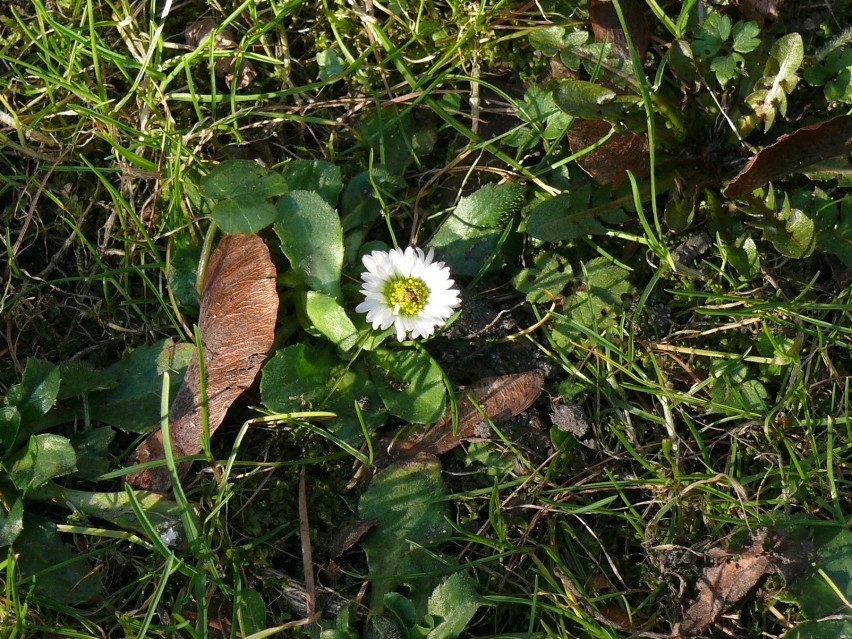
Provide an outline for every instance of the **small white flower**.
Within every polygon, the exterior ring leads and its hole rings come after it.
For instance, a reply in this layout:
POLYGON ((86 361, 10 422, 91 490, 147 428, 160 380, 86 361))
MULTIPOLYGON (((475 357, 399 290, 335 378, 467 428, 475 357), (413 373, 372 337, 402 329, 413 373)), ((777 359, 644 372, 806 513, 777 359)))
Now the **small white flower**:
POLYGON ((428 337, 453 314, 453 310, 460 305, 459 291, 453 287, 454 280, 450 279, 450 269, 441 261, 433 262, 434 250, 430 249, 427 255, 421 248, 408 247, 404 250, 398 248, 387 251, 375 251, 363 257, 362 261, 367 270, 361 275, 363 285, 360 291, 366 299, 356 307, 356 312, 365 312, 367 321, 371 323, 374 329, 386 329, 393 325, 396 330, 398 340, 403 341, 409 333, 412 338, 428 337))

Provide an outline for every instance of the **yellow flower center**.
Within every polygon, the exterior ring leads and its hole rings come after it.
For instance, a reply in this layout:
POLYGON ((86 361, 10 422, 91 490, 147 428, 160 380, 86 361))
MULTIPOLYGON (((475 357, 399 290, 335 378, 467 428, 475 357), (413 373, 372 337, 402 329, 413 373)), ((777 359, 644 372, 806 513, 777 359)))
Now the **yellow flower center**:
POLYGON ((385 296, 390 306, 395 306, 399 303, 399 311, 401 315, 410 316, 415 315, 425 307, 429 296, 429 290, 422 280, 415 278, 408 277, 391 280, 387 285, 385 289, 385 296))

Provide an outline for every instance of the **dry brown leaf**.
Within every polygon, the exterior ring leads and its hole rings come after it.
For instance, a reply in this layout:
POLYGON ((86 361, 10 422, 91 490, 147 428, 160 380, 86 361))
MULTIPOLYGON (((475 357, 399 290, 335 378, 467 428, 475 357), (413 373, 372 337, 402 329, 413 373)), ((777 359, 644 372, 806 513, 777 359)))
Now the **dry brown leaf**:
MULTIPOLYGON (((589 15, 596 42, 602 42, 606 41, 612 44, 613 52, 625 60, 630 58, 627 41, 614 6, 611 1, 597 0, 590 0, 589 7, 589 15)), ((634 0, 620 0, 620 4, 631 39, 640 59, 644 59, 649 44, 650 34, 648 22, 638 3, 634 0)))
MULTIPOLYGON (((631 171, 639 179, 649 175, 648 152, 647 138, 631 133, 612 135, 604 144, 577 158, 577 165, 600 184, 611 184, 618 186, 627 179, 627 170, 631 171)), ((595 143, 609 133, 612 125, 605 121, 576 119, 567 133, 570 148, 574 154, 595 143)))
POLYGON ((852 115, 843 115, 820 123, 804 127, 792 133, 783 135, 773 144, 764 148, 751 158, 740 172, 728 185, 723 192, 726 197, 736 197, 747 193, 771 181, 801 170, 820 161, 848 154, 852 149, 852 115))
POLYGON ((723 613, 743 601, 768 574, 779 573, 787 583, 800 574, 810 564, 809 555, 812 549, 808 544, 796 542, 778 534, 770 534, 764 528, 753 535, 749 546, 737 554, 715 549, 726 555, 726 559, 714 566, 705 568, 698 584, 698 597, 684 613, 682 621, 675 626, 672 636, 676 638, 698 636, 723 613))
POLYGON ((449 407, 443 417, 420 437, 416 437, 400 443, 392 453, 409 456, 422 452, 438 455, 457 447, 464 440, 483 436, 487 431, 487 425, 477 406, 495 423, 507 420, 521 413, 534 403, 541 393, 544 382, 544 373, 540 370, 536 369, 522 373, 484 378, 467 387, 457 401, 458 427, 457 433, 453 434, 453 420, 449 407))
MULTIPOLYGON (((242 90, 248 87, 257 76, 257 71, 251 61, 240 58, 237 69, 237 56, 217 57, 213 66, 216 77, 224 81, 229 88, 236 80, 237 90, 242 90)), ((189 25, 184 32, 184 37, 187 44, 192 47, 196 47, 204 41, 219 25, 218 21, 210 16, 198 20, 189 25)), ((239 43, 234 33, 230 28, 226 27, 218 31, 213 37, 213 46, 216 51, 232 50, 239 48, 239 43)))
POLYGON ((784 0, 737 0, 736 5, 740 12, 747 18, 755 21, 763 28, 767 22, 773 22, 778 19, 780 11, 780 6, 784 0))
MULTIPOLYGON (((202 291, 199 326, 203 347, 210 435, 218 428, 231 404, 253 382, 273 341, 278 302, 275 286, 276 272, 267 247, 257 235, 230 235, 223 238, 210 258, 202 291)), ((201 449, 202 427, 198 360, 194 359, 187 370, 184 381, 170 406, 169 417, 172 449, 175 457, 197 454, 201 449)), ((127 481, 136 488, 161 492, 167 490, 171 484, 166 466, 161 466, 128 474, 127 481)), ((135 451, 134 462, 141 463, 164 458, 162 431, 157 431, 144 440, 135 451)), ((181 470, 184 474, 189 465, 183 464, 181 470)))

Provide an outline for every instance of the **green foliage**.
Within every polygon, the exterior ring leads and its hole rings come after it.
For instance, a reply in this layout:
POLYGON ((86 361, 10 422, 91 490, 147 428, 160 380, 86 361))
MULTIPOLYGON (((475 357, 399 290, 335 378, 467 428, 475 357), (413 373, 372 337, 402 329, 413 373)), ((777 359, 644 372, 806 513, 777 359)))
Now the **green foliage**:
MULTIPOLYGON (((9 388, 2 409, 3 445, 0 485, 4 497, 0 512, 0 547, 11 546, 16 555, 20 574, 32 583, 39 594, 66 605, 88 602, 101 594, 101 579, 61 536, 54 521, 34 512, 40 502, 54 502, 66 505, 87 515, 102 518, 128 528, 140 530, 140 526, 123 493, 85 492, 62 486, 57 482, 61 479, 93 479, 110 467, 111 461, 108 446, 114 435, 112 428, 88 428, 68 436, 38 431, 75 419, 74 411, 55 410, 59 395, 73 403, 78 394, 93 396, 103 387, 115 387, 124 369, 117 367, 102 372, 90 371, 88 375, 64 382, 61 367, 29 357, 21 382, 9 388)), ((157 521, 157 531, 168 525, 174 525, 178 516, 175 504, 159 496, 140 495, 157 521)), ((147 356, 158 349, 149 349, 144 358, 133 360, 138 372, 152 376, 158 359, 147 356)))
POLYGON ((472 277, 481 272, 484 265, 492 263, 496 257, 501 238, 506 228, 510 226, 522 203, 524 188, 515 184, 495 185, 489 184, 461 200, 456 208, 441 224, 428 244, 436 249, 454 274, 472 277))
POLYGON ((287 192, 288 188, 287 183, 280 174, 268 172, 255 162, 244 160, 230 160, 221 163, 200 181, 201 193, 212 202, 211 213, 212 218, 225 233, 255 233, 278 219, 278 213, 269 199, 287 192))
MULTIPOLYGON (((435 541, 446 533, 445 517, 447 516, 446 489, 441 479, 440 464, 436 457, 391 466, 377 474, 359 501, 359 515, 361 519, 377 519, 378 523, 362 541, 372 578, 371 599, 372 614, 379 614, 384 608, 385 595, 404 583, 415 590, 415 580, 419 586, 416 590, 426 596, 432 589, 424 589, 422 584, 435 579, 424 575, 417 577, 418 572, 440 569, 441 563, 428 549, 435 541)), ((423 611, 424 599, 420 604, 421 615, 423 611)))

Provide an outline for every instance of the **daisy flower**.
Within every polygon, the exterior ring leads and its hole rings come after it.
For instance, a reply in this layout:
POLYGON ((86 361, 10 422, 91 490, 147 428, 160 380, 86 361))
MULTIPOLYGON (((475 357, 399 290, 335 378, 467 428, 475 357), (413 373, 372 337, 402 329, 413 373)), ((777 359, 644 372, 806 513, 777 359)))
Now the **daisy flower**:
POLYGON ((409 333, 412 338, 429 336, 450 317, 460 304, 459 291, 453 287, 454 280, 450 279, 450 270, 442 261, 433 261, 435 251, 431 248, 427 254, 420 248, 409 247, 404 250, 397 248, 387 251, 374 251, 362 258, 366 271, 362 273, 362 287, 360 291, 366 299, 355 308, 357 312, 366 313, 366 319, 376 329, 384 330, 394 325, 398 341, 403 341, 409 333))

